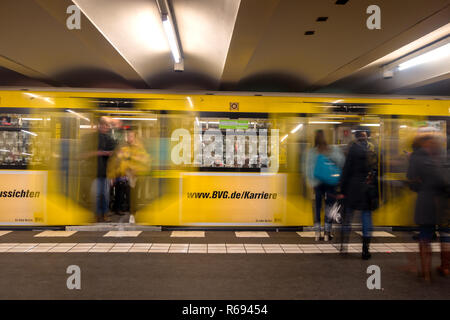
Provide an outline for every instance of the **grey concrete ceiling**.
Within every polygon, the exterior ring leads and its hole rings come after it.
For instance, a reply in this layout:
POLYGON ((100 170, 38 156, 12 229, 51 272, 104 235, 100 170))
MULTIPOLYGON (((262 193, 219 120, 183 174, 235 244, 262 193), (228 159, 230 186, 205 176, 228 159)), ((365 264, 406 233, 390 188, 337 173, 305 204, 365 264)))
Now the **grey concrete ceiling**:
POLYGON ((350 0, 343 6, 331 0, 169 0, 177 25, 184 58, 184 72, 175 72, 168 44, 164 34, 156 0, 1 0, 0 5, 0 86, 49 86, 105 88, 132 88, 267 91, 360 93, 410 93, 450 95, 447 85, 450 78, 450 60, 395 75, 391 80, 382 78, 382 67, 410 52, 450 34, 450 0, 350 0), (381 30, 369 30, 366 26, 366 7, 375 3, 381 7, 381 30), (75 3, 82 11, 81 30, 70 30, 66 27, 67 7, 75 3), (317 17, 327 17, 327 21, 317 22, 317 17), (314 35, 305 35, 305 31, 314 31, 314 35))

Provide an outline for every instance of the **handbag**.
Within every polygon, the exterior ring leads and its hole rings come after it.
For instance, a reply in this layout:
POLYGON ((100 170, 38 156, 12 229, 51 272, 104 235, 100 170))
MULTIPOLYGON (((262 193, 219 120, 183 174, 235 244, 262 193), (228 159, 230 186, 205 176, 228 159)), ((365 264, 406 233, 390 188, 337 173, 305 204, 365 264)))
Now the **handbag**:
POLYGON ((314 170, 314 177, 323 183, 329 185, 334 186, 338 184, 341 176, 341 170, 332 160, 325 156, 320 153, 317 158, 316 163, 314 170))
POLYGON ((343 208, 343 206, 338 202, 340 201, 336 201, 331 207, 328 212, 328 216, 330 220, 335 223, 340 224, 342 223, 342 216, 341 212, 343 208))

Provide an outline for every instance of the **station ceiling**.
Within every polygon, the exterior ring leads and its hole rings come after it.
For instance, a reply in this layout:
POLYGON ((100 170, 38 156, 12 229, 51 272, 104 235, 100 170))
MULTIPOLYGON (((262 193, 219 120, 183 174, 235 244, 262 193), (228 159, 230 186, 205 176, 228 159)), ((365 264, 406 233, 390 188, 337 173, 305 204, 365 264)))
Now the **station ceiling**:
POLYGON ((162 25, 160 13, 155 0, 0 0, 0 86, 46 86, 69 87, 234 91, 352 93, 450 95, 450 59, 398 72, 388 79, 383 77, 383 67, 431 43, 444 39, 450 35, 450 0, 195 0, 168 0, 177 26, 184 59, 184 72, 175 72, 173 60, 162 25), (74 3, 82 10, 80 30, 69 30, 65 23, 70 15, 65 10, 74 3), (369 30, 365 24, 370 15, 366 13, 367 7, 374 4, 381 9, 381 29, 369 30))

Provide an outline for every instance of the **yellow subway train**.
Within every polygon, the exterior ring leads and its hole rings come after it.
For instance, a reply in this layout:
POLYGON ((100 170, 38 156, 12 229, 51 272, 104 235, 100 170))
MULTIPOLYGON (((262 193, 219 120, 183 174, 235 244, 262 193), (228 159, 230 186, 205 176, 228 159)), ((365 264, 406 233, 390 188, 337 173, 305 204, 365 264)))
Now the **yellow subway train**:
MULTIPOLYGON (((108 181, 117 176, 127 176, 133 184, 128 196, 131 206, 124 211, 133 211, 136 224, 165 226, 226 227, 284 227, 313 225, 313 192, 306 179, 305 158, 312 146, 316 130, 322 129, 328 142, 345 151, 356 130, 367 130, 378 154, 379 208, 372 214, 375 226, 414 226, 413 205, 416 195, 405 186, 408 157, 413 139, 419 130, 429 129, 440 138, 444 152, 448 152, 450 97, 401 97, 212 92, 118 91, 79 89, 28 89, 0 90, 0 226, 47 226, 82 225, 96 222, 98 179, 100 175, 108 181), (101 153, 101 144, 114 141, 109 153, 101 153), (109 135, 107 140, 98 138, 102 129, 109 135)), ((114 194, 110 194, 106 211, 113 211, 114 194)))

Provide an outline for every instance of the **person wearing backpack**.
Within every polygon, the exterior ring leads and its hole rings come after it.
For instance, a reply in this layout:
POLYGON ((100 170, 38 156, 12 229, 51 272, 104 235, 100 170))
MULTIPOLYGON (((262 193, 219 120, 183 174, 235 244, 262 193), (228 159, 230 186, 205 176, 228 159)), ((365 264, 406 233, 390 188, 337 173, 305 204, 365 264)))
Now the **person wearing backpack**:
POLYGON ((369 250, 372 227, 372 211, 378 207, 378 160, 374 145, 368 141, 367 131, 357 130, 355 134, 356 140, 350 146, 343 170, 340 185, 341 193, 338 198, 344 198, 345 208, 345 212, 342 230, 343 233, 341 251, 344 251, 344 244, 351 228, 351 223, 354 211, 361 211, 363 238, 362 257, 365 261, 371 257, 369 250))
POLYGON ((315 134, 314 147, 309 151, 306 162, 306 174, 309 185, 314 188, 314 193, 315 197, 314 204, 314 218, 315 240, 318 241, 321 236, 321 211, 323 199, 325 202, 324 240, 328 241, 332 239, 331 232, 332 224, 332 220, 329 214, 330 209, 336 201, 336 187, 339 182, 342 166, 344 162, 344 156, 336 146, 331 147, 327 144, 323 130, 317 130, 315 134))

